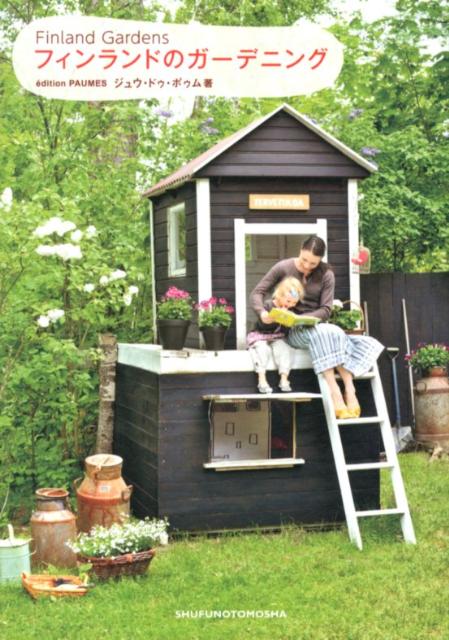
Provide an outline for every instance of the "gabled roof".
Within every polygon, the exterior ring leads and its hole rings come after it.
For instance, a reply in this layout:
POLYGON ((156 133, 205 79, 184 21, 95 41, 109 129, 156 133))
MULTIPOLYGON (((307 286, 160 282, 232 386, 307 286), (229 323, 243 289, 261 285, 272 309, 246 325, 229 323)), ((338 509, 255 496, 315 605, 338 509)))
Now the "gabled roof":
POLYGON ((307 117, 295 110, 289 105, 285 103, 265 116, 255 120, 245 127, 220 141, 206 151, 190 161, 165 178, 161 180, 149 189, 143 192, 143 196, 149 197, 159 195, 168 190, 179 187, 184 183, 194 178, 195 174, 216 158, 272 117, 281 111, 286 112, 306 127, 360 166, 371 172, 377 171, 377 167, 320 127, 307 117))

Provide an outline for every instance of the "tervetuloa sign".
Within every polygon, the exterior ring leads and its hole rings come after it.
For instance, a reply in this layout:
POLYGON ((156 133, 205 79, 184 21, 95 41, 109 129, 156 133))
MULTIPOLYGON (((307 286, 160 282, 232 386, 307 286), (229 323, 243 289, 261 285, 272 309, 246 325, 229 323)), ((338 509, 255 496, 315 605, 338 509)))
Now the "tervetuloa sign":
POLYGON ((285 210, 308 210, 310 207, 310 199, 309 195, 291 194, 249 194, 249 209, 285 210))

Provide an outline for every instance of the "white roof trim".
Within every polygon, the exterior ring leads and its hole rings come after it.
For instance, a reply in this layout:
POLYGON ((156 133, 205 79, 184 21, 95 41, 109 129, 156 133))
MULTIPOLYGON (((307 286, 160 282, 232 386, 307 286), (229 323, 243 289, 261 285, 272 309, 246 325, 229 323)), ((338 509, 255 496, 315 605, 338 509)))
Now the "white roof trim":
POLYGON ((314 123, 308 118, 294 109, 288 104, 284 103, 281 108, 288 112, 305 126, 314 132, 355 162, 359 164, 364 168, 371 172, 377 171, 377 166, 371 163, 332 135, 324 130, 318 125, 314 123))

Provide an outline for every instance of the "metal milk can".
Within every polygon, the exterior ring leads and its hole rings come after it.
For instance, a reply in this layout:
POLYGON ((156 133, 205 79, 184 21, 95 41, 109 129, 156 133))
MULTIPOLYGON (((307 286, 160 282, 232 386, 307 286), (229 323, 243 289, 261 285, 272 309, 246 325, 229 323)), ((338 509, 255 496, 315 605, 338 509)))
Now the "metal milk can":
POLYGON ((61 567, 69 567, 76 566, 76 554, 64 543, 76 537, 76 517, 71 511, 68 504, 68 492, 62 488, 43 488, 36 491, 36 508, 31 517, 31 530, 35 554, 33 558, 33 565, 49 564, 61 567))
POLYGON ((122 522, 130 513, 130 499, 132 491, 132 485, 127 486, 121 475, 123 459, 117 455, 107 454, 99 454, 87 457, 85 463, 86 475, 78 487, 79 478, 75 483, 78 509, 78 531, 89 532, 94 525, 100 525, 108 527, 117 522, 122 522))
POLYGON ((415 395, 416 430, 415 437, 418 442, 431 445, 439 445, 445 448, 449 448, 449 380, 445 368, 439 368, 430 371, 427 376, 417 381, 414 389, 415 395))
POLYGON ((13 527, 9 523, 8 528, 9 535, 7 539, 0 539, 0 583, 6 582, 10 580, 20 580, 22 572, 30 573, 30 560, 29 539, 15 539, 13 527))

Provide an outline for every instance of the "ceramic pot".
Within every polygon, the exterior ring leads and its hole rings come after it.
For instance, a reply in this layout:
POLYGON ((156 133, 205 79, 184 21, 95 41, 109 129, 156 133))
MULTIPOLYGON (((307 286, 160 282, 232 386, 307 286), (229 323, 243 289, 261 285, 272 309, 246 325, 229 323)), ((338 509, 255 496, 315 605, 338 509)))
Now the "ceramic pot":
POLYGON ((422 444, 433 447, 437 445, 449 450, 449 380, 445 367, 434 367, 425 373, 424 377, 417 381, 414 388, 416 422, 415 439, 422 444))
POLYGON ((203 336, 206 350, 210 350, 215 351, 224 350, 225 336, 226 336, 227 328, 222 326, 213 326, 211 327, 205 327, 201 328, 201 332, 203 336))
POLYGON ((177 319, 173 320, 167 319, 161 319, 157 320, 159 340, 163 349, 170 350, 182 350, 184 346, 190 324, 190 320, 183 320, 177 319))

